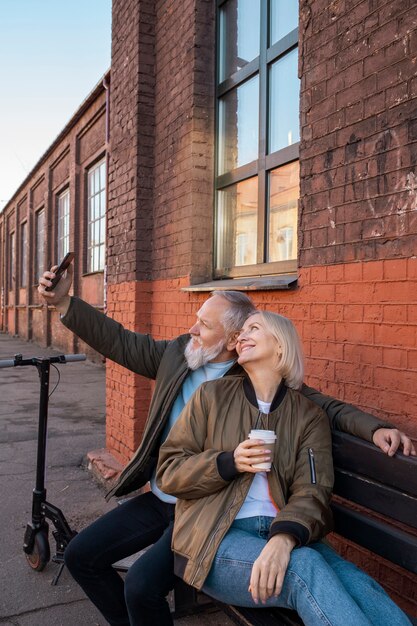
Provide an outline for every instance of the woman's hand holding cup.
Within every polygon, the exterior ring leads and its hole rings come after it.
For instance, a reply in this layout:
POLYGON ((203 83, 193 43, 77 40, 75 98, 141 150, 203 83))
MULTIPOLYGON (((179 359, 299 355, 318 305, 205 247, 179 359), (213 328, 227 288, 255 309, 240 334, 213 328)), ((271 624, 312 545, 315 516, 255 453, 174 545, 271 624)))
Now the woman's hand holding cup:
POLYGON ((262 467, 255 467, 256 464, 260 464, 268 463, 270 467, 271 459, 271 452, 262 439, 247 439, 238 445, 234 452, 234 458, 236 469, 241 473, 246 472, 255 473, 263 471, 270 471, 262 467))

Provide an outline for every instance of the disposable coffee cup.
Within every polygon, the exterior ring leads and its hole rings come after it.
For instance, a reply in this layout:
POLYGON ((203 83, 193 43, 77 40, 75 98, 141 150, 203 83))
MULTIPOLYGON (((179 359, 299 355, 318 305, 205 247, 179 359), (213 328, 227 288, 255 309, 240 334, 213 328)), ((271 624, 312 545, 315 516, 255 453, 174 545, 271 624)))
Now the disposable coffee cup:
POLYGON ((249 434, 248 438, 254 440, 261 440, 265 448, 271 451, 271 460, 264 462, 253 464, 252 467, 256 469, 267 470, 271 469, 272 460, 274 456, 274 450, 277 437, 274 431, 270 430, 256 429, 252 429, 249 434))

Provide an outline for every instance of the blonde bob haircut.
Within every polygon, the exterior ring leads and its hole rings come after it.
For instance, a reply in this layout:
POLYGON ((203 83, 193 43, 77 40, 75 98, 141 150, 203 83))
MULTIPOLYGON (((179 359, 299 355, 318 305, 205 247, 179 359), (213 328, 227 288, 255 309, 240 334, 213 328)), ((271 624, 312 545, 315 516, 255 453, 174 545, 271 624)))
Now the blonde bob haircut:
POLYGON ((287 318, 281 315, 268 311, 258 311, 264 323, 266 329, 275 338, 281 349, 281 354, 277 360, 277 370, 285 381, 287 386, 294 389, 299 389, 303 383, 304 371, 304 363, 302 347, 298 334, 292 322, 287 318))

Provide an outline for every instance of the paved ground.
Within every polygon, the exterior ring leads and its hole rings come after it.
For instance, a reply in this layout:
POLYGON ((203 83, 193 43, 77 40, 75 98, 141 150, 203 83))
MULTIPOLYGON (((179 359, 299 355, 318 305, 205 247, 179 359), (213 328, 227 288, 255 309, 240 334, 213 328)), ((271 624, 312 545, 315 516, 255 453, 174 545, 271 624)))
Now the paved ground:
MULTIPOLYGON (((22 548, 24 531, 31 514, 31 501, 35 478, 36 446, 39 385, 36 367, 0 369, 0 525, 2 529, 0 585, 0 624, 10 626, 105 626, 105 622, 65 570, 57 587, 50 586, 58 566, 51 562, 42 573, 32 571, 26 562, 22 548)), ((47 479, 48 501, 61 508, 72 527, 79 530, 103 513, 113 507, 114 503, 105 503, 103 487, 96 483, 83 464, 87 452, 104 446, 105 417, 104 412, 104 370, 100 365, 84 362, 60 366, 61 381, 50 401, 48 438, 47 479)), ((0 359, 12 358, 15 353, 22 353, 24 358, 57 353, 0 333, 0 359)), ((228 626, 232 622, 222 613, 218 611, 176 620, 177 626, 228 626)), ((53 371, 51 377, 52 386, 58 375, 53 371)))

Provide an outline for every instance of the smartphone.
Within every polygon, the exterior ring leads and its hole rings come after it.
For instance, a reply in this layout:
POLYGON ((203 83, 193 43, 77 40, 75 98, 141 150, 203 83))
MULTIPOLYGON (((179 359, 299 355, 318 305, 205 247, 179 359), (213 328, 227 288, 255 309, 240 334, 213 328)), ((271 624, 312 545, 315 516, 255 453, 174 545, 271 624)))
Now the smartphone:
POLYGON ((45 291, 53 291, 56 286, 59 282, 62 276, 73 260, 74 258, 74 252, 68 252, 63 259, 55 272, 55 278, 52 279, 52 285, 49 287, 45 287, 45 291))

